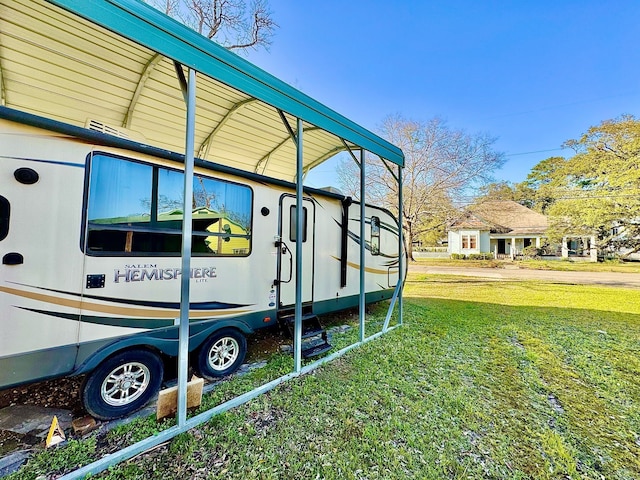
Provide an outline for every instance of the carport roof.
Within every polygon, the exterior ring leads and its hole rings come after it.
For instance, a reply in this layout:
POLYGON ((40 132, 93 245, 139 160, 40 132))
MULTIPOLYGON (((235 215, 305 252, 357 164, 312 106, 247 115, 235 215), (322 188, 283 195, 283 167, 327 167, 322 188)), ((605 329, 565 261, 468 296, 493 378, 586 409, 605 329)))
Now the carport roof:
POLYGON ((185 105, 174 62, 197 71, 196 156, 225 165, 290 181, 295 175, 296 150, 286 123, 295 129, 297 117, 303 120, 304 130, 303 164, 305 171, 347 148, 364 149, 402 167, 404 163, 403 153, 399 148, 220 46, 142 2, 133 0, 0 0, 0 84, 2 88, 2 105, 77 126, 104 130, 157 147, 177 152, 184 151, 185 105))

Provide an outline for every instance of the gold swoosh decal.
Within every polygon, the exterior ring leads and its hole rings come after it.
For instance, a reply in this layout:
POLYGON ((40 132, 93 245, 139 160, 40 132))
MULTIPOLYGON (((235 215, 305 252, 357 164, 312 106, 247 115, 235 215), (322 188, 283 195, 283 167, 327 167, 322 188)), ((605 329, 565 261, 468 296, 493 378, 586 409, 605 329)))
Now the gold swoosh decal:
MULTIPOLYGON (((377 269, 365 266, 365 272, 375 274, 381 274, 386 275, 389 273, 397 273, 398 269, 394 269, 386 270, 377 269)), ((357 270, 360 270, 360 265, 353 262, 346 261, 348 266, 357 270)), ((339 257, 332 256, 335 260, 340 261, 339 257)))
MULTIPOLYGON (((114 315, 121 315, 131 317, 160 318, 176 318, 179 310, 171 309, 143 309, 119 306, 105 305, 73 299, 67 299, 50 295, 20 290, 8 287, 4 287, 0 286, 0 291, 5 293, 46 303, 63 306, 76 309, 114 315)), ((207 318, 226 315, 231 313, 238 314, 250 312, 250 310, 217 310, 213 311, 191 311, 189 315, 192 318, 207 318)))

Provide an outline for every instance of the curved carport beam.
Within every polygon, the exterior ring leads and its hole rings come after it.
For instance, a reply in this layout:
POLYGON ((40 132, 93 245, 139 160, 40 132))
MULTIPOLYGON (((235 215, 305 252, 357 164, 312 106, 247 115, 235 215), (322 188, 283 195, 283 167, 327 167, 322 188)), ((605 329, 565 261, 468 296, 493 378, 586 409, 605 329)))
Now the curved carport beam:
MULTIPOLYGON (((353 151, 354 149, 346 143, 344 139, 340 139, 344 147, 335 147, 318 158, 305 167, 304 172, 305 178, 310 170, 338 153, 343 151, 347 151, 355 162, 360 168, 360 163, 357 159, 353 151)), ((361 150, 360 148, 356 147, 355 150, 361 150)))
MULTIPOLYGON (((260 159, 256 164, 254 168, 254 173, 260 173, 264 174, 268 165, 268 162, 271 156, 281 148, 289 141, 297 142, 296 141, 295 133, 290 129, 290 135, 277 144, 274 148, 260 159), (262 165, 262 172, 258 172, 261 167, 262 165)), ((321 129, 317 127, 310 127, 305 129, 305 133, 311 132, 317 130, 321 129)))
POLYGON ((215 136, 224 126, 235 113, 242 108, 258 100, 254 98, 249 98, 233 105, 227 112, 221 120, 209 134, 201 144, 198 150, 198 158, 206 159, 210 151, 212 140, 215 136))
POLYGON ((256 164, 254 168, 254 173, 259 173, 258 171, 263 163, 262 172, 263 175, 267 167, 270 156, 283 146, 284 144, 293 139, 289 136, 284 139, 279 143, 268 153, 259 160, 256 164))
POLYGON ((132 122, 133 114, 146 83, 154 69, 163 58, 163 55, 156 53, 148 62, 145 66, 137 84, 136 88, 123 122, 123 127, 130 128, 132 122))
POLYGON ((310 170, 314 168, 328 159, 341 152, 349 147, 334 147, 334 148, 325 153, 309 164, 303 169, 303 179, 308 174, 310 170))

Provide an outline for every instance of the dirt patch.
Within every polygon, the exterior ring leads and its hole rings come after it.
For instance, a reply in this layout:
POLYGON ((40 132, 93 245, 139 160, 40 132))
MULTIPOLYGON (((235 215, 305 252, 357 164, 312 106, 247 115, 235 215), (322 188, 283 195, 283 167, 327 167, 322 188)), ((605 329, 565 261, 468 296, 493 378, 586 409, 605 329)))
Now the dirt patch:
POLYGON ((282 332, 280 328, 276 326, 269 328, 260 330, 248 337, 247 346, 247 354, 245 362, 249 363, 256 362, 267 359, 271 355, 276 352, 280 351, 280 347, 291 343, 291 340, 286 333, 282 332))
POLYGON ((49 408, 58 408, 71 410, 75 416, 83 414, 83 408, 81 403, 79 392, 84 376, 63 378, 46 381, 0 390, 0 409, 12 405, 28 405, 39 406, 49 408))

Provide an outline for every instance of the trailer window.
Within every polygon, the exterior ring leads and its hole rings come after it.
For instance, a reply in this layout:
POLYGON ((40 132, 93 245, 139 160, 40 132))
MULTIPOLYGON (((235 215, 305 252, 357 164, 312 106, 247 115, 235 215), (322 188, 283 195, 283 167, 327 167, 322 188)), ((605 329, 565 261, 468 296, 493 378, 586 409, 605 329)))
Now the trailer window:
MULTIPOLYGON (((97 154, 92 157, 87 211, 88 227, 87 245, 89 253, 147 255, 170 254, 179 255, 181 251, 181 241, 184 174, 180 171, 136 162, 112 156, 97 154)), ((251 218, 252 190, 247 186, 202 176, 194 176, 192 204, 192 254, 197 255, 244 256, 249 254, 251 246, 251 218)))
POLYGON ((0 195, 0 241, 5 239, 9 233, 10 215, 10 204, 8 200, 4 197, 0 195))
POLYGON ((151 221, 151 204, 147 201, 151 195, 153 166, 125 161, 112 157, 100 157, 94 157, 91 168, 91 177, 89 187, 91 198, 89 203, 88 214, 89 222, 94 224, 109 225, 121 225, 147 223, 151 221))
POLYGON ((371 255, 380 255, 380 221, 379 217, 373 216, 371 218, 371 255))
MULTIPOLYGON (((297 219, 296 206, 292 205, 290 208, 290 241, 295 243, 297 236, 297 219)), ((302 211, 302 241, 303 243, 307 241, 307 208, 303 206, 302 211)))

